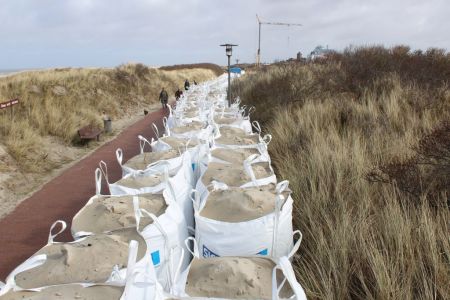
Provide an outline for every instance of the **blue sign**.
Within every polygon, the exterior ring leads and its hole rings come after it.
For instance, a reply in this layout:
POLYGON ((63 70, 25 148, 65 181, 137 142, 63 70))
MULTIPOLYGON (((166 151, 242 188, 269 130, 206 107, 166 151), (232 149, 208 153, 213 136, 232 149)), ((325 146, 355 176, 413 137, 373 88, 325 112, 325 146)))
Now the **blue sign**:
POLYGON ((242 72, 241 68, 237 67, 232 67, 234 68, 230 68, 230 73, 232 73, 241 74, 241 70, 242 72))

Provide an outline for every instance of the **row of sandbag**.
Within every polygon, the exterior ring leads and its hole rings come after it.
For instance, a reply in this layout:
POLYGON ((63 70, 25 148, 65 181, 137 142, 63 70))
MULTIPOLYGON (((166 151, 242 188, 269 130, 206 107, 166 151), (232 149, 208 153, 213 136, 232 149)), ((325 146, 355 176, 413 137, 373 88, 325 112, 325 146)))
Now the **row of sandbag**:
MULTIPOLYGON (((102 162, 96 173, 97 193, 75 217, 71 228, 74 238, 81 238, 73 243, 53 243, 53 235, 49 239, 49 244, 12 273, 8 279, 7 286, 17 289, 40 289, 52 279, 40 275, 53 268, 59 269, 52 275, 66 272, 66 280, 51 282, 54 287, 43 288, 43 292, 21 292, 34 296, 51 293, 80 296, 99 292, 101 296, 89 295, 94 299, 151 299, 157 294, 158 299, 166 297, 164 292, 182 296, 211 296, 222 298, 270 298, 276 294, 277 280, 268 284, 272 270, 281 270, 295 290, 299 289, 287 256, 295 252, 289 238, 280 238, 276 233, 271 240, 267 234, 260 236, 271 219, 275 220, 272 225, 286 230, 281 212, 288 201, 279 206, 275 218, 267 215, 242 223, 226 219, 221 221, 215 220, 214 212, 204 203, 211 203, 215 194, 224 192, 238 194, 239 190, 224 185, 227 179, 208 175, 213 170, 211 162, 223 164, 227 160, 244 161, 243 170, 252 170, 258 163, 266 162, 271 170, 265 142, 257 135, 248 135, 251 128, 248 118, 242 117, 242 110, 236 105, 230 109, 224 106, 223 92, 219 89, 215 94, 206 85, 184 97, 166 121, 165 136, 150 142, 140 136, 141 154, 122 165, 123 152, 118 148, 117 157, 123 171, 123 178, 116 183, 109 183, 106 165, 102 162), (255 254, 272 256, 273 259, 246 257, 198 259, 205 256, 230 255, 224 250, 231 246, 234 250, 231 255, 243 255, 255 254), (196 242, 189 244, 188 228, 193 229, 194 222, 191 191, 193 186, 197 186, 192 195, 194 201, 196 226, 195 230, 196 242), (102 174, 108 182, 111 196, 100 196, 102 174), (245 246, 250 241, 255 244, 254 240, 260 240, 265 248, 256 252, 245 246), (228 271, 242 275, 242 271, 256 277, 248 284, 249 279, 241 276, 228 276, 228 271), (245 238, 241 235, 256 225, 260 228, 245 238), (189 266, 190 258, 187 244, 195 258, 189 266), (210 243, 222 234, 223 238, 217 243, 210 243), (149 144, 153 152, 146 152, 144 147, 149 144), (69 282, 83 284, 61 286, 69 282), (128 254, 126 247, 131 240, 130 250, 128 254), (109 291, 117 292, 115 296, 109 295, 109 291), (234 280, 234 290, 229 288, 234 280), (46 259, 39 252, 46 252, 46 259), (205 284, 201 284, 205 279, 210 280, 205 284), (214 117, 217 109, 221 113, 214 117), (222 126, 225 120, 229 126, 222 126), (213 214, 205 216, 202 212, 213 214), (111 266, 116 269, 110 273, 111 266)), ((260 173, 256 172, 247 186, 264 186, 268 182, 274 183, 274 174, 264 178, 257 178, 260 173)), ((277 185, 277 194, 287 194, 285 182, 277 185)), ((259 196, 267 196, 267 189, 259 196)), ((281 231, 293 233, 292 229, 281 231)), ((234 215, 231 209, 228 216, 234 215)), ((246 190, 251 193, 258 191, 246 190)))
POLYGON ((174 288, 176 295, 219 298, 276 299, 283 297, 306 298, 302 288, 296 280, 289 260, 299 247, 301 239, 301 233, 292 229, 292 201, 287 181, 278 182, 271 166, 267 145, 270 141, 270 136, 260 137, 261 130, 257 121, 251 125, 249 115, 251 109, 247 110, 236 103, 229 108, 226 104, 224 93, 219 93, 215 99, 210 91, 206 100, 196 97, 192 100, 179 103, 166 122, 166 136, 159 139, 178 138, 193 139, 207 137, 208 146, 198 153, 197 165, 199 171, 193 199, 195 220, 195 236, 192 254, 194 258, 189 268, 181 274, 181 283, 188 282, 187 287, 183 284, 174 288), (281 280, 277 280, 277 270, 282 272, 281 280), (229 273, 233 274, 234 281, 227 282, 230 278, 229 273), (294 235, 298 235, 298 240, 294 243, 294 235), (252 133, 252 125, 256 132, 252 133))
MULTIPOLYGON (((266 148, 271 136, 261 138, 258 122, 253 124, 257 133, 252 135, 250 121, 244 109, 237 107, 228 108, 220 105, 220 94, 216 102, 211 96, 204 102, 196 96, 193 101, 183 98, 165 122, 165 134, 156 141, 146 142, 151 145, 153 151, 163 153, 172 149, 191 153, 191 162, 197 182, 192 199, 194 203, 195 219, 195 239, 190 239, 193 243, 191 252, 194 258, 189 267, 175 274, 174 284, 170 289, 171 294, 184 297, 194 296, 198 297, 263 299, 294 296, 298 299, 304 298, 304 292, 296 280, 289 259, 299 246, 300 240, 293 244, 293 235, 297 232, 292 231, 292 199, 287 188, 287 182, 277 183, 266 148), (250 210, 247 202, 234 210, 229 208, 248 199, 239 199, 243 195, 255 200, 269 199, 269 201, 260 201, 264 209, 250 210), (272 276, 278 269, 288 281, 285 289, 283 280, 272 276), (242 218, 234 220, 235 215, 244 210, 251 212, 242 218), (239 202, 223 201, 238 198, 239 202), (229 274, 234 274, 232 281, 229 274)), ((123 169, 129 171, 135 162, 134 158, 123 165, 123 169)), ((190 213, 184 214, 189 224, 194 223, 190 213)), ((121 156, 119 152, 117 161, 121 162, 121 156)))

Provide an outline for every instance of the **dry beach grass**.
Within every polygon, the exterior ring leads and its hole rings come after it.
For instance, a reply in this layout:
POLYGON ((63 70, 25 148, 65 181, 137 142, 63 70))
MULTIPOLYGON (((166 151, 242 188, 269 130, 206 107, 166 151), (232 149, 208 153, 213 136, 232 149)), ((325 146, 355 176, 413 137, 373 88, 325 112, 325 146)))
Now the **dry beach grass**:
POLYGON ((28 171, 43 170, 54 167, 53 161, 44 158, 48 154, 40 152, 43 142, 42 138, 48 136, 56 137, 68 145, 76 140, 77 132, 79 128, 89 124, 101 126, 101 113, 104 109, 113 119, 119 119, 131 111, 135 112, 137 108, 147 108, 152 103, 157 103, 160 89, 164 85, 170 92, 183 84, 185 78, 196 77, 199 81, 214 77, 212 71, 201 69, 169 71, 148 68, 142 65, 124 65, 114 69, 67 69, 27 72, 0 79, 0 99, 20 98, 21 103, 14 108, 14 116, 12 122, 9 114, 4 110, 0 116, 0 132, 8 153, 12 155, 23 168, 28 171))
POLYGON ((0 217, 10 211, 20 199, 47 180, 50 173, 81 157, 102 143, 92 142, 88 147, 80 146, 77 137, 77 129, 90 124, 102 128, 102 110, 112 117, 115 134, 122 128, 127 126, 143 114, 144 109, 151 110, 159 105, 158 94, 163 85, 171 96, 177 88, 182 86, 185 78, 194 78, 199 82, 216 77, 213 71, 201 67, 168 71, 151 68, 141 64, 127 64, 111 69, 75 69, 71 68, 24 72, 0 78, 0 102, 15 98, 20 98, 20 103, 14 107, 14 114, 12 118, 9 109, 0 110, 0 217))
POLYGON ((296 272, 310 299, 450 299, 450 127, 446 121, 450 120, 450 55, 444 51, 432 49, 424 53, 418 52, 412 53, 406 46, 389 49, 373 47, 347 50, 324 61, 305 64, 282 64, 251 73, 234 83, 234 89, 246 105, 255 105, 257 109, 253 119, 262 120, 265 130, 274 135, 269 150, 279 178, 289 179, 295 201, 294 222, 304 235, 301 250, 295 258, 296 272))

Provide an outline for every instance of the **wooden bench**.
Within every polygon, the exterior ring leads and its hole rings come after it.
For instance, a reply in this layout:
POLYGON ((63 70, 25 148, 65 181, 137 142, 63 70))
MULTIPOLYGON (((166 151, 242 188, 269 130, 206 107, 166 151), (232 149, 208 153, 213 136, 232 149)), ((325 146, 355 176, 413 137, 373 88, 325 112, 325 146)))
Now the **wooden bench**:
POLYGON ((102 132, 103 132, 101 129, 92 127, 93 126, 88 125, 78 130, 78 134, 81 140, 84 141, 88 141, 94 139, 95 139, 98 141, 99 141, 99 137, 102 132))

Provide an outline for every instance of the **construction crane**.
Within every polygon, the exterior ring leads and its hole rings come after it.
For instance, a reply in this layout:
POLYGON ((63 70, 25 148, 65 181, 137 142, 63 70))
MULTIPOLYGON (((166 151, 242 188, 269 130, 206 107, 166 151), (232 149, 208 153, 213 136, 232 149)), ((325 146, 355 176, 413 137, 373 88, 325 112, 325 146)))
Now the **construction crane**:
POLYGON ((259 27, 258 36, 258 47, 256 59, 256 65, 259 66, 260 66, 261 60, 261 29, 262 25, 269 25, 288 26, 302 26, 302 24, 295 23, 291 23, 273 22, 262 22, 259 17, 260 16, 256 15, 259 27))

